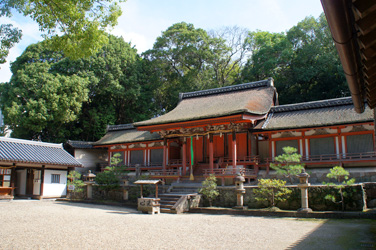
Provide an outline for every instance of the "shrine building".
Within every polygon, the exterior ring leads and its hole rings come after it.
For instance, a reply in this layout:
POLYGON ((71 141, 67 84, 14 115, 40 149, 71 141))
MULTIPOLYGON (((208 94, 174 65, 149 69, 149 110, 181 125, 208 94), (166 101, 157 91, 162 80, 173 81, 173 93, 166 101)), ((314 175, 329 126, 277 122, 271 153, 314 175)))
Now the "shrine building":
POLYGON ((74 158, 74 157, 64 150, 62 144, 46 143, 34 141, 0 137, 0 199, 12 199, 15 197, 44 199, 42 198, 54 198, 66 196, 67 190, 67 179, 68 171, 83 165, 74 158))
POLYGON ((231 185, 235 176, 240 173, 249 181, 273 175, 269 165, 275 161, 275 157, 281 154, 284 146, 294 146, 302 156, 302 162, 318 181, 325 171, 334 166, 340 165, 344 167, 360 181, 376 181, 376 159, 373 111, 366 106, 365 111, 360 114, 356 113, 350 97, 285 105, 278 105, 278 95, 272 78, 265 80, 219 88, 179 94, 181 99, 175 109, 156 118, 131 124, 108 126, 106 135, 92 145, 95 147, 108 149, 108 160, 118 152, 123 164, 131 171, 139 170, 153 178, 163 179, 168 183, 184 179, 189 180, 200 178, 213 174, 225 185, 231 185))

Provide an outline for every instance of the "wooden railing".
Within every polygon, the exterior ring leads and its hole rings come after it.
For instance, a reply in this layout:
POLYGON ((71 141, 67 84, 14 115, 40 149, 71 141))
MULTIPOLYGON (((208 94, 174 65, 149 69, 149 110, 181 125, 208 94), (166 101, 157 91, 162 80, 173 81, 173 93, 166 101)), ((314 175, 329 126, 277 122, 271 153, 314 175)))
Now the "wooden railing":
MULTIPOLYGON (((237 157, 237 163, 258 163, 259 161, 259 157, 257 156, 245 156, 243 157, 237 157)), ((232 163, 232 157, 223 157, 223 161, 226 163, 232 163)))
MULTIPOLYGON (((365 152, 361 153, 354 153, 332 154, 307 156, 303 156, 301 160, 301 162, 306 163, 313 163, 328 162, 332 162, 353 161, 359 161, 372 160, 376 160, 376 152, 365 152)), ((266 158, 265 161, 266 164, 275 163, 275 158, 266 158)))
POLYGON ((256 175, 255 171, 250 169, 240 168, 232 169, 234 168, 222 168, 218 169, 212 169, 214 170, 206 169, 203 171, 204 175, 208 175, 213 174, 216 176, 235 176, 238 174, 240 174, 246 176, 251 176, 256 175))
POLYGON ((158 177, 162 176, 167 177, 165 176, 177 177, 181 175, 180 171, 175 169, 167 169, 165 170, 153 170, 149 171, 150 176, 153 177, 158 177))

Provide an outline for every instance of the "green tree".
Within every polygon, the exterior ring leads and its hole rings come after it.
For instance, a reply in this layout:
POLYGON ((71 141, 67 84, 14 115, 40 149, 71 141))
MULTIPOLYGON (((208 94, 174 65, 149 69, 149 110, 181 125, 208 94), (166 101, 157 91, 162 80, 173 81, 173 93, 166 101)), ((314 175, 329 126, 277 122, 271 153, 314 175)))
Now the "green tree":
POLYGON ((6 58, 9 54, 9 50, 17 43, 18 43, 22 36, 22 34, 20 30, 16 28, 15 28, 10 24, 1 24, 0 27, 0 64, 2 64, 6 62, 6 58))
POLYGON ((349 179, 349 172, 344 169, 344 168, 340 166, 336 166, 329 170, 331 171, 326 176, 331 179, 333 179, 337 181, 337 183, 323 183, 329 186, 333 187, 338 190, 339 195, 341 200, 337 200, 336 196, 331 194, 325 195, 325 199, 329 200, 335 203, 341 204, 342 210, 343 212, 345 208, 344 199, 348 194, 344 190, 345 187, 351 185, 355 183, 355 178, 349 179))
POLYGON ((258 187, 252 190, 257 198, 254 198, 258 201, 267 201, 268 203, 268 207, 275 207, 276 202, 279 201, 285 201, 288 197, 288 196, 292 191, 289 189, 285 187, 286 181, 274 179, 259 179, 258 182, 258 187))
POLYGON ((228 49, 223 51, 222 55, 216 57, 213 63, 213 68, 215 73, 215 77, 218 87, 222 87, 234 84, 235 83, 242 83, 241 75, 241 71, 248 56, 250 56, 250 48, 247 42, 248 30, 237 26, 232 27, 224 27, 216 30, 212 30, 208 32, 210 37, 220 39, 224 41, 228 49))
POLYGON ((205 198, 206 197, 208 199, 210 207, 212 206, 212 201, 219 195, 219 191, 217 189, 216 178, 214 175, 210 174, 202 183, 202 187, 199 191, 199 193, 203 194, 205 198))
MULTIPOLYGON (((49 0, 39 1, 17 0, 6 0, 0 2, 0 16, 12 17, 12 10, 29 17, 33 20, 38 23, 40 31, 42 31, 45 39, 45 46, 58 51, 63 51, 65 55, 75 59, 91 55, 99 51, 108 40, 105 30, 114 27, 117 23, 118 18, 122 13, 119 4, 125 0, 75 0, 53 1, 49 0)), ((20 32, 13 29, 15 32, 10 33, 13 41, 13 43, 18 41, 20 32)), ((9 46, 5 47, 9 52, 9 46)))
POLYGON ((119 179, 116 175, 114 171, 111 171, 111 169, 107 169, 103 172, 97 173, 95 180, 96 182, 99 186, 99 188, 105 192, 105 195, 107 195, 109 191, 115 190, 119 188, 120 187, 120 183, 119 179))
POLYGON ((230 50, 226 45, 224 40, 220 38, 210 37, 206 31, 202 29, 197 29, 191 24, 181 22, 173 25, 163 32, 162 36, 158 37, 154 44, 153 49, 146 51, 143 55, 149 64, 150 74, 150 80, 159 87, 155 90, 155 104, 161 112, 168 111, 175 107, 178 102, 179 93, 200 90, 218 86, 218 83, 214 71, 213 64, 219 60, 219 57, 230 50))
POLYGON ((42 138, 47 141, 60 141, 64 136, 61 129, 64 125, 77 119, 79 113, 83 102, 87 100, 88 96, 87 86, 88 84, 88 78, 75 75, 69 77, 56 73, 50 71, 50 62, 61 58, 61 54, 49 51, 40 52, 42 48, 42 44, 30 45, 23 54, 13 63, 11 68, 13 75, 9 83, 0 84, 0 101, 5 123, 13 130, 13 136, 18 138, 35 139, 42 138))
POLYGON ((268 77, 273 77, 275 80, 275 85, 279 93, 279 100, 280 104, 294 103, 347 96, 349 93, 342 67, 324 14, 321 14, 319 18, 307 17, 285 33, 272 33, 259 31, 250 33, 248 41, 252 51, 252 55, 248 61, 242 72, 244 79, 249 80, 262 80, 268 77))
POLYGON ((144 65, 136 50, 122 39, 110 35, 108 38, 109 42, 96 54, 89 58, 74 60, 65 57, 63 53, 47 50, 42 43, 30 45, 18 59, 13 63, 11 68, 13 75, 9 83, 0 84, 1 91, 0 96, 0 106, 4 113, 5 124, 9 124, 14 131, 13 136, 26 139, 34 139, 39 137, 45 141, 63 142, 68 139, 77 140, 97 140, 103 136, 108 124, 119 124, 132 122, 150 118, 154 114, 152 99, 153 86, 145 81, 144 65), (37 99, 44 105, 30 106, 28 102, 37 99), (53 86, 60 82, 59 89, 53 92, 53 86), (74 112, 70 112, 69 103, 76 105, 71 108, 74 112), (72 114, 67 119, 66 113, 72 114), (46 89, 46 94, 41 90, 46 89))
POLYGON ((81 179, 81 175, 79 172, 75 171, 70 171, 67 177, 68 179, 67 186, 73 186, 75 190, 69 191, 73 193, 73 196, 71 196, 71 200, 77 193, 79 193, 83 192, 83 188, 85 185, 81 179))
POLYGON ((293 177, 299 174, 304 169, 304 165, 300 163, 301 161, 302 156, 301 155, 297 153, 297 149, 292 147, 283 147, 283 152, 285 153, 276 157, 275 156, 275 161, 279 163, 277 164, 270 164, 271 168, 277 171, 277 175, 281 175, 285 177, 290 179, 290 183, 293 184, 293 177))

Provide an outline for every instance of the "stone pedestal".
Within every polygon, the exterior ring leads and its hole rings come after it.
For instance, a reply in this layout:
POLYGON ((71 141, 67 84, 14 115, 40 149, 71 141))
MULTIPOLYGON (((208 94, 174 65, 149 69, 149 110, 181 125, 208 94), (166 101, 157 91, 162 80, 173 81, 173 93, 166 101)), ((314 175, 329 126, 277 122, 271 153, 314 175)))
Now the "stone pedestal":
POLYGON ((159 204, 160 199, 158 198, 138 198, 138 210, 143 212, 144 213, 148 213, 153 215, 156 214, 160 214, 160 202, 159 204))
POLYGON ((312 212, 312 209, 309 208, 308 203, 308 188, 310 185, 309 183, 306 183, 302 184, 298 184, 298 186, 301 190, 301 208, 297 211, 300 212, 312 212))
POLYGON ((88 199, 92 199, 93 197, 93 189, 92 187, 94 183, 95 182, 89 181, 85 182, 84 183, 86 184, 87 192, 86 198, 88 199))

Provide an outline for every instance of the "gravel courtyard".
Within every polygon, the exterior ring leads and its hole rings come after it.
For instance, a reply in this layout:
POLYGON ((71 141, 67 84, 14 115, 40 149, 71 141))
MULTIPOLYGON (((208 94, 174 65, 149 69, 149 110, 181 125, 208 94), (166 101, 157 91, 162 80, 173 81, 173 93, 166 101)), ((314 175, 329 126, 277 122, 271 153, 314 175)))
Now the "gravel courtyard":
POLYGON ((372 249, 372 245, 375 240, 375 221, 365 220, 306 220, 222 215, 188 214, 175 215, 171 214, 150 215, 138 213, 135 209, 117 207, 50 201, 15 200, 11 202, 0 202, 0 249, 372 249))

